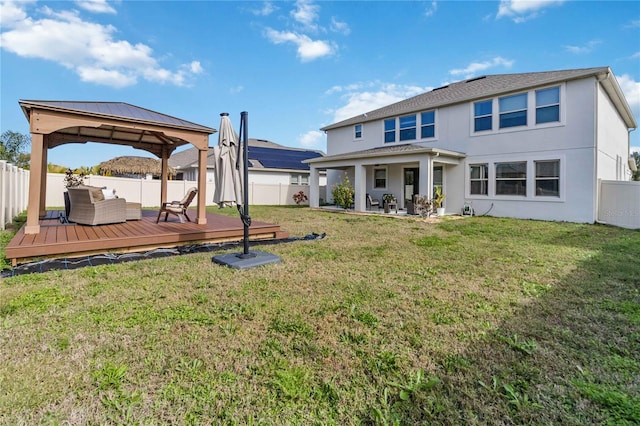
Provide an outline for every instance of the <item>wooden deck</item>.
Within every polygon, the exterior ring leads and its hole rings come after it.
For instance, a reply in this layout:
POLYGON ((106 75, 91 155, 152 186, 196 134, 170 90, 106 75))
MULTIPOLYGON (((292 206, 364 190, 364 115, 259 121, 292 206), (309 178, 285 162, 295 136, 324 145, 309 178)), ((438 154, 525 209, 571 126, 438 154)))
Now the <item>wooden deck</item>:
MULTIPOLYGON (((207 213, 207 224, 201 225, 188 222, 180 223, 176 216, 170 215, 168 221, 164 223, 164 215, 156 225, 157 211, 142 210, 142 219, 118 224, 91 226, 60 223, 58 211, 49 211, 46 218, 40 219, 41 233, 33 235, 24 235, 24 227, 19 230, 5 249, 5 257, 12 262, 13 266, 36 259, 62 257, 71 258, 103 253, 125 253, 200 243, 239 241, 243 240, 243 226, 239 216, 231 217, 207 213)), ((281 230, 279 225, 256 221, 252 221, 249 231, 251 241, 289 237, 287 233, 281 230)), ((190 216, 196 216, 194 211, 190 216)))

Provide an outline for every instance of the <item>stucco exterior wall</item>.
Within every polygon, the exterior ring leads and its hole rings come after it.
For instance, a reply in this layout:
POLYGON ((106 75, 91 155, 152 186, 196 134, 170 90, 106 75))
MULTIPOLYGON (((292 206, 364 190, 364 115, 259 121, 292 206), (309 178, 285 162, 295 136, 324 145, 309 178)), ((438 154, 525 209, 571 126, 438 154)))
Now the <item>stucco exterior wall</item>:
MULTIPOLYGON (((464 204, 471 204, 477 213, 487 213, 497 216, 592 223, 596 220, 597 194, 597 179, 626 180, 630 174, 626 162, 628 155, 628 132, 625 124, 595 76, 560 84, 560 122, 536 124, 535 90, 543 87, 513 93, 528 93, 527 125, 503 129, 498 126, 499 115, 495 106, 493 113, 493 131, 477 133, 473 131, 473 101, 436 109, 436 129, 435 138, 384 144, 383 120, 363 124, 363 139, 354 140, 353 126, 330 130, 327 134, 327 155, 333 155, 407 143, 464 153, 468 157, 459 165, 444 165, 445 204, 447 212, 458 213, 464 204), (527 196, 504 196, 495 194, 495 163, 525 161, 527 165, 527 196), (560 160, 560 196, 548 197, 535 195, 535 161, 560 160), (489 164, 489 195, 471 196, 469 192, 469 164, 489 164)), ((413 163, 399 164, 389 157, 377 159, 380 167, 386 167, 388 184, 386 189, 373 189, 373 165, 367 168, 367 191, 377 199, 387 192, 402 195, 403 171, 404 167, 417 167, 414 157, 413 163)), ((343 178, 344 173, 328 172, 328 188, 343 178)), ((428 193, 428 189, 420 188, 420 193, 428 193)))
POLYGON ((598 162, 597 173, 597 178, 611 180, 628 180, 631 173, 628 167, 629 150, 628 129, 609 98, 601 87, 598 87, 597 96, 598 112, 596 129, 597 147, 597 158, 598 162))

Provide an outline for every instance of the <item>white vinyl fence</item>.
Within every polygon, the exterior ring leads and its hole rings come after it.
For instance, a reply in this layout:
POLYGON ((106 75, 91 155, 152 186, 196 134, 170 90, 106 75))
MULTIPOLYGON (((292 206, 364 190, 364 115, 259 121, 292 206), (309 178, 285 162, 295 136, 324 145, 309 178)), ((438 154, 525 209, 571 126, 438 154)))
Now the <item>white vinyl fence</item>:
POLYGON ((28 202, 29 171, 22 169, 3 160, 0 160, 0 229, 4 230, 7 224, 10 224, 16 216, 26 210, 28 202))
POLYGON ((604 223, 615 226, 632 229, 640 229, 640 182, 615 181, 601 180, 599 191, 598 221, 604 223))
MULTIPOLYGON (((90 175, 85 180, 86 185, 115 189, 116 195, 129 201, 141 203, 143 207, 158 207, 160 203, 160 190, 161 182, 157 180, 108 177, 90 175)), ((268 184, 249 183, 249 205, 294 205, 293 194, 303 191, 308 197, 309 185, 268 184)), ((64 174, 49 173, 47 177, 47 184, 46 207, 64 207, 64 174)), ((196 181, 169 180, 167 190, 167 201, 182 199, 189 188, 198 186, 196 181)), ((213 196, 215 187, 214 183, 208 182, 206 188, 206 195, 207 205, 214 205, 213 196)), ((192 206, 197 205, 197 198, 193 200, 192 206)))

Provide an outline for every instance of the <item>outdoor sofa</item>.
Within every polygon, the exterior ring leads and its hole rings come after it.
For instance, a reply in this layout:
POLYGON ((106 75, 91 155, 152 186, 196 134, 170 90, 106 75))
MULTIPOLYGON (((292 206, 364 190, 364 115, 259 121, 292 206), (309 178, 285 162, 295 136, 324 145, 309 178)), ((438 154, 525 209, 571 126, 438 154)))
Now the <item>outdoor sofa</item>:
POLYGON ((116 198, 106 199, 101 188, 81 185, 67 188, 69 194, 70 206, 70 210, 68 220, 79 224, 92 225, 108 224, 125 222, 127 219, 127 201, 123 198, 116 198))

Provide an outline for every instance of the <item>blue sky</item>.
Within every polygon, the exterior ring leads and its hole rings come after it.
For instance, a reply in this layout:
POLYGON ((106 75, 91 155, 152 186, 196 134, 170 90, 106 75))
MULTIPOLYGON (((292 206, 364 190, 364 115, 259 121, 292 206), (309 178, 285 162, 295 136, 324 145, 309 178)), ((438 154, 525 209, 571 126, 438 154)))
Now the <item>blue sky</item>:
MULTIPOLYGON (((130 1, 126 0, 64 1, 0 1, 1 129, 29 133, 28 123, 17 103, 20 99, 39 100, 123 101, 217 129, 221 112, 228 112, 237 129, 241 111, 248 111, 249 137, 269 140, 288 146, 327 150, 321 127, 455 81, 481 75, 611 66, 637 119, 640 123, 640 1, 312 1, 130 1)), ((118 146, 69 144, 49 150, 49 162, 72 167, 91 166, 120 155, 144 155, 148 153, 118 146)), ((640 130, 634 131, 631 140, 632 148, 640 151, 640 130)), ((210 145, 217 144, 217 136, 211 136, 210 145)))

